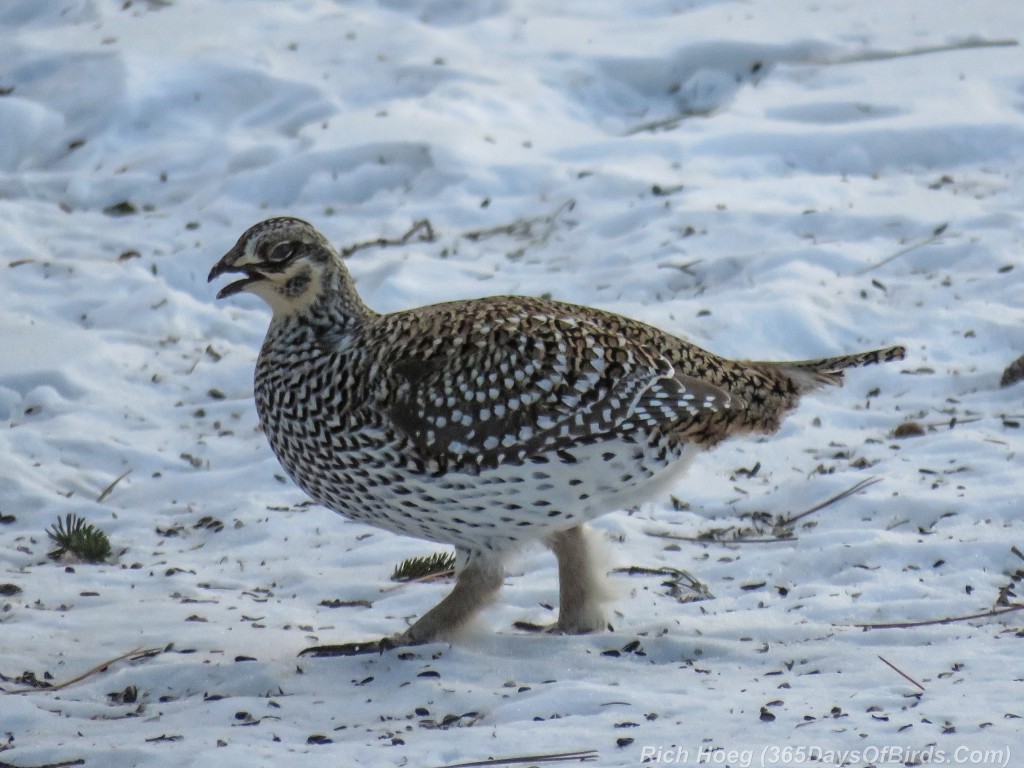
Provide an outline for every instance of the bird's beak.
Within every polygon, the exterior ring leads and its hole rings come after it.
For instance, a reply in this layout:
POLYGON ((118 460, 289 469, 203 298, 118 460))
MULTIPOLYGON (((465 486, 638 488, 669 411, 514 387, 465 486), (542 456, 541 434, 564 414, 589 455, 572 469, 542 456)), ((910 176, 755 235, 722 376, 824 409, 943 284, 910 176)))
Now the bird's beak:
POLYGON ((236 245, 215 264, 208 275, 208 283, 225 273, 240 273, 246 276, 242 279, 228 284, 219 291, 216 298, 221 299, 245 291, 249 285, 265 278, 253 265, 240 265, 236 263, 241 255, 236 245))

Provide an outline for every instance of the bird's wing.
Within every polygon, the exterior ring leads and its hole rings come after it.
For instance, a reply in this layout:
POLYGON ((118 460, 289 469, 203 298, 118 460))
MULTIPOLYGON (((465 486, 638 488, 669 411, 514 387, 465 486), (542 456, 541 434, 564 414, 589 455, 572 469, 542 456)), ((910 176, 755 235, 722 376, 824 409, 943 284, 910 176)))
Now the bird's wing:
POLYGON ((405 339, 400 351, 379 375, 380 385, 376 395, 395 428, 412 442, 428 470, 462 469, 472 471, 501 464, 536 460, 543 453, 556 453, 563 461, 572 462, 572 446, 603 439, 612 434, 639 435, 657 429, 674 432, 673 425, 692 427, 706 416, 728 407, 730 397, 724 390, 691 377, 678 375, 664 356, 614 330, 604 330, 598 321, 579 316, 575 308, 550 302, 524 307, 521 302, 502 304, 501 299, 466 310, 464 305, 442 305, 386 317, 405 326, 398 335, 405 339))

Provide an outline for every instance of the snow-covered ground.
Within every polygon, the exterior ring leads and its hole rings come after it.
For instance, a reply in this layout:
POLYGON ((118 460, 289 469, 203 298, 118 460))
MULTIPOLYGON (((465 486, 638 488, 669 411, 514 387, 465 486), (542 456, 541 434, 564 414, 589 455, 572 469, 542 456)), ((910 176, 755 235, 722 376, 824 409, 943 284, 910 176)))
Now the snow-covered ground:
POLYGON ((1024 385, 999 388, 1000 373, 1024 351, 1024 61, 1024 3, 1001 0, 623 0, 614 2, 519 0, 4 0, 0 15, 0 765, 173 766, 430 766, 581 751, 599 765, 1021 765, 1024 760, 1024 612, 919 627, 863 630, 857 624, 924 622, 1019 605, 1024 573, 1024 385), (274 213, 308 218, 340 246, 401 235, 426 218, 435 237, 356 251, 348 262, 368 303, 381 311, 488 293, 546 294, 639 317, 731 357, 805 358, 904 342, 907 361, 850 373, 846 388, 809 397, 774 439, 736 441, 700 458, 670 499, 598 520, 617 568, 680 569, 700 580, 714 598, 690 602, 657 573, 613 571, 615 633, 581 637, 524 634, 514 622, 551 622, 558 591, 553 557, 537 547, 513 562, 501 599, 459 643, 356 658, 296 659, 306 645, 377 638, 423 612, 450 587, 444 582, 396 586, 388 578, 398 562, 439 548, 368 528, 309 505, 283 477, 257 427, 250 377, 269 311, 251 296, 215 303, 206 272, 247 226, 274 213), (106 530, 115 552, 105 565, 54 563, 45 529, 70 512, 106 530), (878 482, 797 521, 793 540, 770 542, 763 515, 795 515, 872 476, 878 482), (728 528, 745 529, 735 544, 671 540, 728 528), (907 420, 924 426, 923 436, 895 438, 892 430, 907 420))

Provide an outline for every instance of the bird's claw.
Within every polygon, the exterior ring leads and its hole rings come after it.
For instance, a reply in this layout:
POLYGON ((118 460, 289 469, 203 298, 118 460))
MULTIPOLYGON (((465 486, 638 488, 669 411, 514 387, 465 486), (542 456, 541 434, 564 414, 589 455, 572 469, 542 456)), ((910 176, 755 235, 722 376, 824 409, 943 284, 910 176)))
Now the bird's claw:
POLYGON ((382 654, 386 651, 415 644, 402 634, 382 638, 378 640, 365 641, 309 647, 299 653, 299 657, 311 657, 316 658, 365 655, 375 653, 382 654))

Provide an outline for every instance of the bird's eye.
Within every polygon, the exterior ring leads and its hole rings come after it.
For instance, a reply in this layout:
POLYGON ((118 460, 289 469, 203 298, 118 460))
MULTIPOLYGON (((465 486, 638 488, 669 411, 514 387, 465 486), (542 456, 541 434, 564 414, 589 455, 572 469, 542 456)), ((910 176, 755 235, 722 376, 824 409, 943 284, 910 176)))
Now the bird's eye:
POLYGON ((275 245, 266 253, 266 261, 273 263, 282 263, 290 259, 294 255, 297 245, 295 242, 283 242, 275 245))

